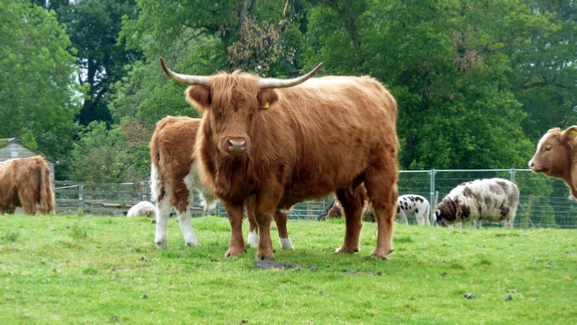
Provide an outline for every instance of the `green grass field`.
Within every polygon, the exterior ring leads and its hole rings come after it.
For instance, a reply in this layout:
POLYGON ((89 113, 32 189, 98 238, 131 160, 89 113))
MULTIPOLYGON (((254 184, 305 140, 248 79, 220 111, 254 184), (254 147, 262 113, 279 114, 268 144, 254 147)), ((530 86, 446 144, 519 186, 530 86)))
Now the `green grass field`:
MULTIPOLYGON (((89 216, 42 216, 0 215, 0 324, 309 324, 573 324, 577 322, 577 230, 537 229, 525 230, 438 228, 397 225, 394 236, 395 251, 386 262, 369 257, 375 246, 373 235, 374 224, 366 223, 361 241, 361 252, 352 255, 331 253, 343 243, 344 222, 289 221, 288 227, 296 251, 280 250, 275 230, 273 240, 276 250, 276 261, 291 264, 293 268, 265 269, 257 268, 254 249, 239 257, 224 258, 230 235, 228 219, 207 217, 193 219, 193 227, 202 246, 197 248, 185 247, 177 221, 171 218, 169 225, 169 249, 160 251, 153 244, 155 228, 150 219, 89 216), (464 294, 473 294, 475 299, 465 299, 464 294)), ((245 237, 249 226, 245 219, 245 237)))

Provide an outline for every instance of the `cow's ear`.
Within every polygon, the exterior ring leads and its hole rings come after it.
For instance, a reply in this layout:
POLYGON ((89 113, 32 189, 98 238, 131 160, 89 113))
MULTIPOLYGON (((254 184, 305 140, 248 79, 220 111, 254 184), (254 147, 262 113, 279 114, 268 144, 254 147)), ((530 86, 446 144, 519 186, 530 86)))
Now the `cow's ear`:
POLYGON ((574 125, 566 129, 561 135, 561 141, 564 143, 568 142, 575 138, 576 135, 577 137, 577 126, 574 125))
POLYGON ((261 89, 258 94, 257 97, 259 108, 260 109, 265 110, 269 108, 271 106, 278 100, 278 96, 275 90, 273 89, 261 89))
POLYGON ((188 103, 199 110, 200 113, 203 113, 204 111, 209 109, 212 100, 211 96, 210 89, 205 86, 201 85, 195 85, 193 86, 189 86, 185 91, 185 96, 188 103))

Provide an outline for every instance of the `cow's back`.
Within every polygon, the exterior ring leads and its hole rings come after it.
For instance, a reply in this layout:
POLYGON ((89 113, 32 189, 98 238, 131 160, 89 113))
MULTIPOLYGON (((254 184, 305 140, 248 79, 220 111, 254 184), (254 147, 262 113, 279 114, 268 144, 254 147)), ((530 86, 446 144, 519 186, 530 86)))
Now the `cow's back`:
POLYGON ((383 155, 372 155, 371 153, 380 149, 386 151, 389 155, 388 161, 397 164, 396 157, 399 147, 396 132, 397 106, 393 97, 382 85, 372 78, 366 77, 325 77, 310 80, 298 86, 284 89, 277 89, 279 96, 277 103, 267 111, 260 112, 256 117, 255 129, 251 137, 255 143, 253 157, 264 164, 270 161, 270 157, 283 161, 288 160, 287 165, 292 167, 291 179, 287 181, 291 194, 305 198, 318 198, 337 188, 352 184, 354 177, 362 174, 373 159, 383 159, 383 155))

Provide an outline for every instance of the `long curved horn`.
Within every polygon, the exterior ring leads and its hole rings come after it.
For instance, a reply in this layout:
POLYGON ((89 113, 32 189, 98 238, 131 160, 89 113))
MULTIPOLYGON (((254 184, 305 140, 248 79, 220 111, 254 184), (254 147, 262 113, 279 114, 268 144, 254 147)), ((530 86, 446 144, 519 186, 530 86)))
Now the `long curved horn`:
POLYGON ((305 75, 296 78, 290 79, 263 79, 259 81, 258 85, 260 89, 271 88, 282 88, 294 86, 299 84, 307 80, 315 74, 319 70, 323 63, 320 63, 311 71, 305 75))
POLYGON ((167 68, 162 57, 160 57, 160 61, 163 69, 166 75, 172 79, 178 82, 184 83, 190 85, 199 85, 210 86, 211 83, 209 78, 202 76, 187 75, 176 73, 167 68))

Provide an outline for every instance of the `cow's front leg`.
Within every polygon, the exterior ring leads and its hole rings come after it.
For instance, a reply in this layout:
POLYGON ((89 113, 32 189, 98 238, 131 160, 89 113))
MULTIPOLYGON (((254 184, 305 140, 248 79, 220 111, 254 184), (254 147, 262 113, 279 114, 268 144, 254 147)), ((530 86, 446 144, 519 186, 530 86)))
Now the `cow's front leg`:
POLYGON ((229 248, 225 254, 225 257, 229 257, 239 255, 245 253, 244 241, 242 233, 243 207, 243 203, 232 203, 223 201, 222 203, 226 210, 227 214, 231 227, 231 238, 229 248))
MULTIPOLYGON (((282 186, 278 180, 282 177, 278 174, 263 181, 262 186, 256 196, 256 221, 258 225, 259 239, 259 243, 256 256, 258 260, 270 259, 270 260, 274 259, 274 252, 270 232, 270 228, 276 208, 282 195, 282 186)), ((285 229, 286 231, 286 225, 284 225, 285 229)))

